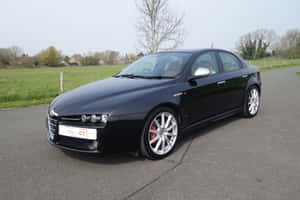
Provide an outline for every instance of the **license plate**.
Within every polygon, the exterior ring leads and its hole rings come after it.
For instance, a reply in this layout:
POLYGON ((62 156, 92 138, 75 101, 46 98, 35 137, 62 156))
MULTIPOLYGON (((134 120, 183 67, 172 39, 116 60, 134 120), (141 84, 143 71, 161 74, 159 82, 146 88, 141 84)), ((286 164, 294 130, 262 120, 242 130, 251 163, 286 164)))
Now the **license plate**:
POLYGON ((97 138, 97 131, 96 129, 84 128, 73 127, 64 125, 59 125, 59 129, 58 134, 64 136, 76 138, 92 140, 96 140, 97 138))

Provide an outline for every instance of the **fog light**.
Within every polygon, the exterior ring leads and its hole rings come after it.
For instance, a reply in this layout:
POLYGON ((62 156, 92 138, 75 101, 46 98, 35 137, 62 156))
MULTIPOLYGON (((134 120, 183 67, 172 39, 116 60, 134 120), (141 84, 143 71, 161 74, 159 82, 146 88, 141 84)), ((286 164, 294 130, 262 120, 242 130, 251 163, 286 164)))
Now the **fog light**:
POLYGON ((93 141, 93 143, 88 146, 90 150, 94 150, 98 148, 98 142, 97 141, 93 141))
POLYGON ((94 141, 93 144, 94 149, 97 149, 98 147, 98 142, 96 141, 94 141))

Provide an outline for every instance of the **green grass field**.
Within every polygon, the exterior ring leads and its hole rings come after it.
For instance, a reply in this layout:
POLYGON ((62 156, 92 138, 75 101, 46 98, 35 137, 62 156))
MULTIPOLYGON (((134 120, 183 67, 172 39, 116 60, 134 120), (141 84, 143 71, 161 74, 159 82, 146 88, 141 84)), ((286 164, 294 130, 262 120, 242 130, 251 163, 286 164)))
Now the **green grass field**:
POLYGON ((300 72, 295 73, 299 76, 300 76, 300 72))
POLYGON ((253 60, 248 60, 247 63, 254 65, 259 67, 261 71, 266 71, 271 70, 278 69, 295 66, 300 66, 300 59, 282 59, 272 58, 268 59, 269 58, 265 59, 253 60))
POLYGON ((60 78, 60 72, 64 72, 64 89, 69 90, 90 82, 103 79, 119 72, 126 65, 114 65, 112 66, 93 66, 69 67, 47 68, 25 69, 18 69, 8 70, 6 69, 0 70, 0 108, 17 107, 40 104, 47 104, 60 92, 60 86, 59 82, 60 78))
MULTIPOLYGON (((49 103, 60 91, 59 80, 60 72, 64 72, 64 86, 65 90, 69 90, 90 82, 103 79, 119 72, 126 65, 115 65, 111 66, 90 66, 47 68, 25 69, 4 69, 0 70, 0 108, 21 107, 32 105, 45 104, 49 103)), ((258 60, 248 61, 249 64, 255 65, 260 67, 262 71, 277 69, 294 66, 300 66, 300 59, 266 59, 264 60, 258 60)))

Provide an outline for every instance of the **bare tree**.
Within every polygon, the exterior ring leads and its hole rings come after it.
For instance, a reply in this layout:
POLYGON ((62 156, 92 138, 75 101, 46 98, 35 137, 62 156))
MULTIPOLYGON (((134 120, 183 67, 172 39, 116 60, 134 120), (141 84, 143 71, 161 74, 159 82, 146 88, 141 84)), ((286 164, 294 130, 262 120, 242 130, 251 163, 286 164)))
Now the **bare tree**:
POLYGON ((13 46, 9 48, 14 59, 18 59, 17 58, 22 56, 23 52, 23 50, 19 47, 17 46, 13 46))
POLYGON ((13 57, 11 53, 11 50, 7 48, 0 48, 0 66, 3 65, 10 65, 13 61, 13 57))
POLYGON ((141 15, 138 20, 137 26, 137 30, 139 34, 139 45, 148 53, 152 53, 156 52, 160 50, 168 50, 176 48, 183 43, 184 37, 184 32, 183 21, 184 15, 179 16, 175 16, 171 14, 168 4, 169 0, 136 0, 136 5, 141 15))
POLYGON ((280 43, 280 47, 283 51, 284 50, 295 47, 296 45, 297 47, 297 41, 299 44, 300 36, 300 31, 297 29, 290 29, 292 30, 288 30, 285 35, 281 38, 280 43))
POLYGON ((288 30, 284 36, 282 36, 280 42, 278 42, 278 47, 277 52, 278 52, 280 56, 288 58, 299 58, 300 56, 300 31, 297 29, 290 29, 292 30, 288 30))

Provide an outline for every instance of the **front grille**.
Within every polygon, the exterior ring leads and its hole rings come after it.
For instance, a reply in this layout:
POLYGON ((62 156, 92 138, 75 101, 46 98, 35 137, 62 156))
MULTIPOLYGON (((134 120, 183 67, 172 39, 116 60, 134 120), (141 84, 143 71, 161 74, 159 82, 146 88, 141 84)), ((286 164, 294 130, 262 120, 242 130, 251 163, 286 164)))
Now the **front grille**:
POLYGON ((57 144, 67 147, 76 149, 81 150, 94 150, 93 147, 93 141, 89 140, 87 140, 75 138, 68 137, 64 136, 60 136, 58 142, 57 140, 57 144))
POLYGON ((56 117, 48 115, 47 122, 48 122, 49 138, 54 144, 79 150, 89 151, 93 151, 98 150, 93 147, 94 141, 92 140, 87 140, 83 139, 75 138, 59 135, 59 124, 64 125, 76 127, 78 127, 97 128, 98 132, 97 141, 99 141, 99 133, 101 129, 103 129, 105 124, 101 123, 91 124, 93 123, 85 123, 81 122, 81 118, 77 117, 79 116, 56 117))

